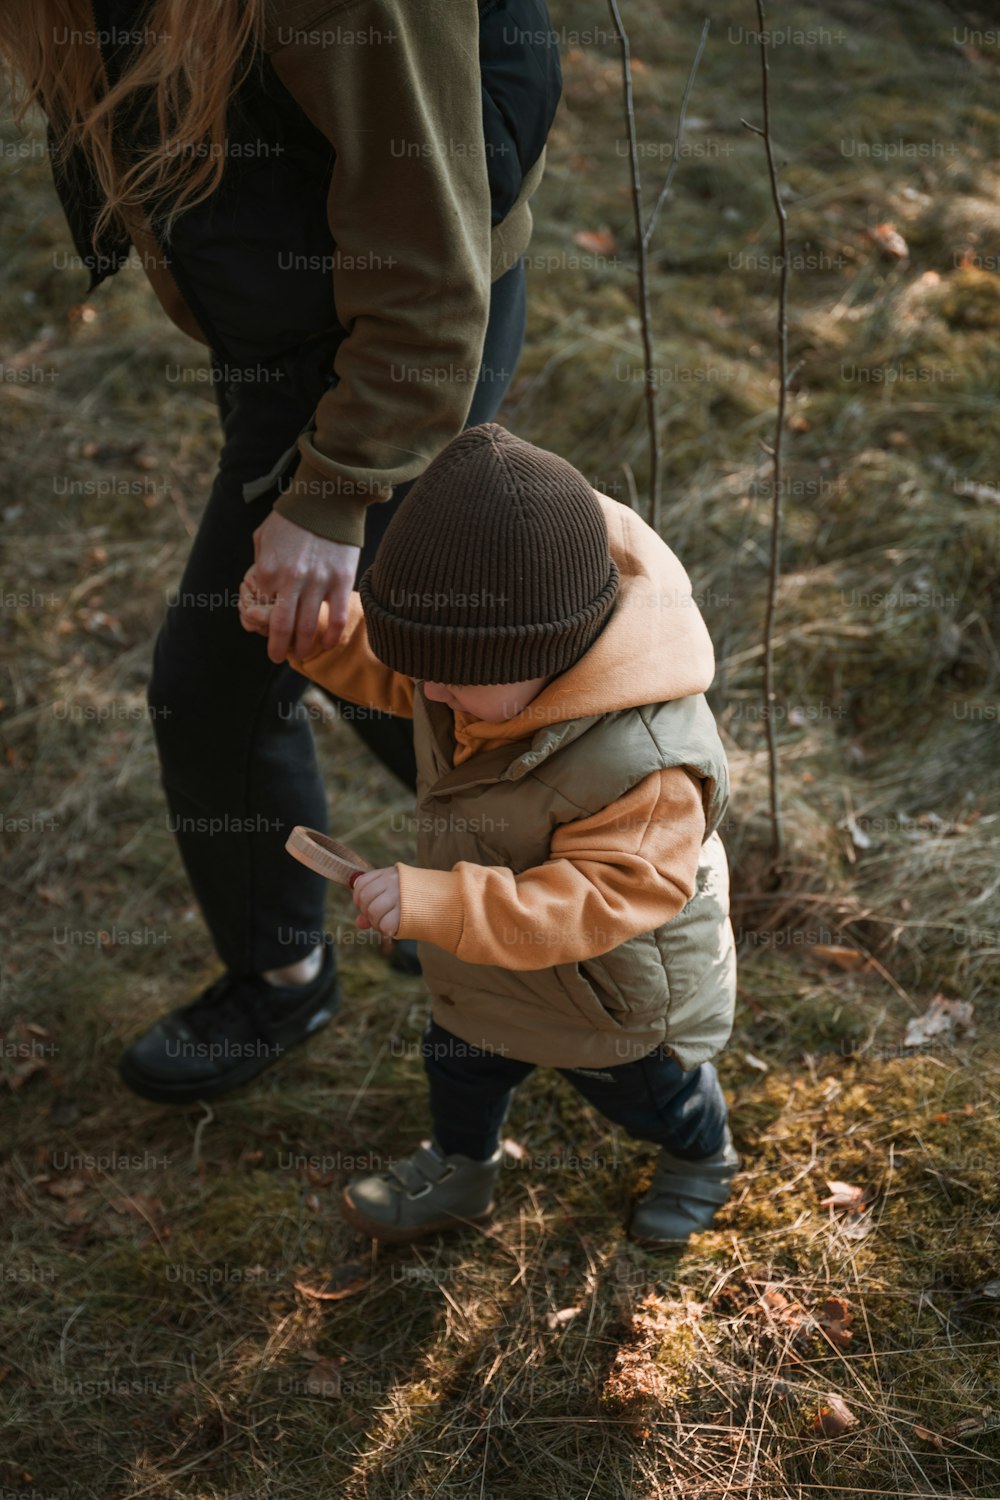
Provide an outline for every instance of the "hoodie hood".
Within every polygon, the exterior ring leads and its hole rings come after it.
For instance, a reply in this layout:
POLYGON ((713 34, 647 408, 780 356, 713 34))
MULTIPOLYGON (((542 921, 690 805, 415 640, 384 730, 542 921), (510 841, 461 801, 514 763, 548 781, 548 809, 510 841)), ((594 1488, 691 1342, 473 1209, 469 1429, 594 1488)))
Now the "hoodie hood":
POLYGON ((581 659, 551 682, 518 716, 498 724, 479 720, 461 712, 455 712, 456 765, 476 751, 533 736, 546 725, 699 694, 711 685, 715 669, 714 649, 702 615, 692 595, 689 577, 671 548, 630 507, 594 491, 607 523, 610 552, 621 574, 618 597, 604 629, 581 659))

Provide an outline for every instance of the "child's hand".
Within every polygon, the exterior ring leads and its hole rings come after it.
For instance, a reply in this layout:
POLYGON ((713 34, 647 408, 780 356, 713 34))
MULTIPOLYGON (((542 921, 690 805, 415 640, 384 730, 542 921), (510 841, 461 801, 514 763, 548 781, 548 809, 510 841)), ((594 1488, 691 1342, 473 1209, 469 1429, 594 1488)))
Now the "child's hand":
MULTIPOLYGON (((266 597, 260 591, 257 580, 255 566, 251 564, 240 584, 239 597, 239 608, 240 622, 245 630, 265 636, 269 635, 271 614, 277 601, 266 597)), ((329 606, 324 600, 320 605, 316 635, 317 637, 325 630, 329 616, 329 606)))
POLYGON ((364 872, 352 880, 353 897, 360 914, 355 925, 361 930, 375 928, 388 937, 395 937, 400 921, 400 886, 398 874, 394 866, 364 872))
POLYGON ((263 597, 258 590, 255 568, 251 564, 239 586, 239 612, 241 625, 249 632, 262 634, 266 637, 269 631, 269 620, 274 603, 263 597))

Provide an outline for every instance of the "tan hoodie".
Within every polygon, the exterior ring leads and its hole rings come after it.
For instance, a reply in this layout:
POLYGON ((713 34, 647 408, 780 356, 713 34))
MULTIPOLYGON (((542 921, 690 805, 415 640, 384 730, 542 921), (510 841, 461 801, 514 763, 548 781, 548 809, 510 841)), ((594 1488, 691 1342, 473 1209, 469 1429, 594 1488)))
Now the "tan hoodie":
MULTIPOLYGON (((528 969, 584 959, 580 934, 599 934, 598 953, 674 918, 693 895, 706 824, 700 781, 685 769, 658 770, 599 813, 556 827, 546 863, 521 872, 463 861, 455 869, 438 871, 397 863, 401 895, 399 937, 431 942, 467 962, 528 969), (541 932, 566 934, 561 942, 532 943, 530 936, 541 932)), ((621 574, 620 592, 607 624, 588 652, 570 670, 553 679, 519 716, 497 725, 456 713, 454 764, 507 742, 542 734, 547 724, 680 698, 705 691, 714 676, 714 651, 683 566, 662 539, 628 507, 595 491, 608 525, 609 547, 621 574)), ((351 594, 348 623, 339 646, 291 663, 301 672, 355 703, 413 717, 413 681, 382 664, 369 647, 359 595, 351 594)))

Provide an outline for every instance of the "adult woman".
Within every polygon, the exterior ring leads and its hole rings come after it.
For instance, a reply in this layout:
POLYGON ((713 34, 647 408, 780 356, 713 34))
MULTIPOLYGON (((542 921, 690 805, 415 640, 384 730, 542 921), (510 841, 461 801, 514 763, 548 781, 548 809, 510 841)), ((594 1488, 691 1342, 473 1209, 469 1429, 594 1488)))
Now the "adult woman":
MULTIPOLYGON (((309 724, 298 703, 305 682, 283 664, 289 645, 306 654, 324 600, 331 610, 325 645, 340 638, 349 590, 409 486, 458 429, 494 418, 515 367, 525 327, 523 256, 532 230, 529 200, 544 172, 545 140, 561 91, 558 56, 543 0, 335 0, 101 0, 8 0, 0 14, 0 52, 47 117, 56 185, 92 291, 137 249, 159 300, 177 324, 209 347, 225 436, 217 475, 190 558, 157 640, 149 698, 173 832, 226 972, 201 995, 162 1018, 125 1052, 121 1075, 145 1098, 180 1102, 216 1096, 251 1077, 328 1020, 338 1004, 334 952, 322 932, 323 881, 283 855, 284 838, 293 824, 326 825, 309 724), (239 579, 254 558, 260 583, 278 601, 267 645, 241 631, 235 608, 239 579)), ((382 717, 350 720, 397 775, 413 778, 407 725, 382 717)))

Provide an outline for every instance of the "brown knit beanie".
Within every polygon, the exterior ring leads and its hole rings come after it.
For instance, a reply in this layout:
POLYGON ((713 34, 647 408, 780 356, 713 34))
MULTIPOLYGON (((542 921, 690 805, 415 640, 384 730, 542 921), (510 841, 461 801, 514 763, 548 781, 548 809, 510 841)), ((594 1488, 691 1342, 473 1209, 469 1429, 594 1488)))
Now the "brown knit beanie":
POLYGON ((373 563, 358 582, 372 652, 394 670, 421 680, 457 685, 505 684, 564 672, 588 650, 611 614, 619 585, 618 569, 609 553, 606 522, 589 483, 569 462, 490 421, 461 431, 416 480, 388 527, 373 563))

